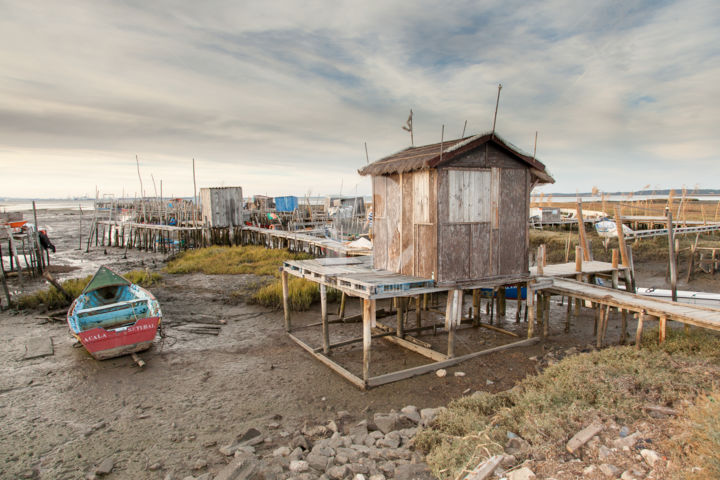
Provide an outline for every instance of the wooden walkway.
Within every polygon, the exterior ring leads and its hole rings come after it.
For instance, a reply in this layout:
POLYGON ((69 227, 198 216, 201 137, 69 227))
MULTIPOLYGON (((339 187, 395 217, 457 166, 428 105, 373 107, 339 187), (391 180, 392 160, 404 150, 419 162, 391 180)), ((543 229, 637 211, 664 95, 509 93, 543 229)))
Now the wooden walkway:
POLYGON ((578 298, 599 304, 658 318, 661 322, 670 320, 713 330, 720 330, 720 309, 705 306, 681 303, 669 301, 585 283, 563 278, 552 278, 552 286, 545 289, 550 293, 578 298))
POLYGON ((240 234, 242 244, 261 244, 271 248, 287 248, 294 251, 305 251, 316 256, 326 256, 329 251, 339 256, 359 256, 372 254, 372 248, 358 248, 350 246, 346 243, 331 239, 305 233, 289 231, 269 229, 251 226, 243 226, 240 234))

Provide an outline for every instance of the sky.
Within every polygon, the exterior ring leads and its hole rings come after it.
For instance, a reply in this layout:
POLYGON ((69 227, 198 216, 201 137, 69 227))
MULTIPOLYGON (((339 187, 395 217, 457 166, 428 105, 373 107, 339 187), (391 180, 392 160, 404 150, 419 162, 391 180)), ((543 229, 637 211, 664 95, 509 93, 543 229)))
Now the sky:
POLYGON ((717 0, 580 2, 549 0, 544 2, 496 1, 239 1, 0 1, 0 197, 64 197, 96 194, 133 195, 140 193, 136 154, 146 194, 153 195, 163 181, 163 195, 192 195, 195 158, 197 187, 242 185, 245 194, 281 195, 370 194, 370 181, 356 173, 366 163, 365 142, 370 162, 410 146, 409 134, 401 128, 413 108, 415 145, 439 142, 443 124, 446 138, 459 138, 467 120, 467 135, 491 130, 498 84, 502 86, 496 132, 529 153, 538 131, 537 154, 557 181, 541 192, 636 191, 650 184, 651 188, 720 188, 720 4, 717 0))

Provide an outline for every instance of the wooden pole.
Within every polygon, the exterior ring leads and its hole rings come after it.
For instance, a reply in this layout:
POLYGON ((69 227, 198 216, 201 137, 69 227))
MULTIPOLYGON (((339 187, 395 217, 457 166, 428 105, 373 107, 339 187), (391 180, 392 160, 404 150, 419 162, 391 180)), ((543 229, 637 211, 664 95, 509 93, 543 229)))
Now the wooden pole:
POLYGON ((363 299, 363 380, 366 385, 370 375, 371 343, 372 337, 372 327, 375 322, 376 300, 363 299))
POLYGON ((516 288, 517 293, 516 296, 516 323, 520 323, 520 318, 522 306, 522 285, 517 283, 516 288))
POLYGON ((543 318, 543 337, 546 338, 548 337, 550 332, 549 328, 550 318, 550 311, 551 295, 543 295, 543 311, 544 309, 543 318))
POLYGON ((405 297, 397 297, 397 319, 396 332, 397 337, 401 338, 405 338, 404 327, 404 321, 406 305, 407 303, 405 297))
POLYGON ((193 217, 193 225, 194 227, 197 221, 197 211, 198 205, 196 183, 195 164, 195 160, 194 157, 192 161, 193 169, 193 178, 194 194, 193 217))
POLYGON ((669 249, 669 262, 671 281, 671 289, 672 301, 677 302, 677 268, 675 254, 675 250, 673 230, 673 223, 671 209, 666 209, 668 235, 669 249))
POLYGON ((139 165, 139 159, 137 155, 136 156, 137 172, 138 172, 140 187, 140 197, 143 220, 144 223, 147 223, 147 218, 145 208, 144 196, 144 192, 142 182, 139 165))
POLYGON ((282 270, 281 277, 282 283, 283 301, 285 332, 291 332, 291 317, 289 301, 289 283, 288 272, 282 270))
POLYGON ((36 204, 34 200, 32 203, 33 205, 34 229, 34 233, 35 249, 37 253, 37 262, 38 272, 41 276, 45 269, 44 266, 44 260, 42 252, 42 247, 40 243, 39 236, 39 228, 37 218, 36 204))
POLYGON ((582 249, 580 246, 576 246, 575 257, 575 262, 576 264, 575 269, 577 273, 581 273, 582 271, 582 266, 583 260, 582 249))
POLYGON ((665 341, 666 337, 667 317, 662 315, 659 319, 659 343, 661 344, 665 341))
POLYGON ((580 243, 582 247, 584 260, 587 261, 591 261, 592 259, 588 241, 586 234, 583 215, 582 208, 582 201, 578 200, 576 208, 580 243))
POLYGON ((615 219, 616 229, 622 262, 623 266, 630 267, 629 259, 627 251, 627 246, 625 242, 624 234, 624 230, 622 226, 622 219, 619 206, 615 205, 615 219))
POLYGON ((340 305, 339 307, 338 316, 340 320, 343 320, 345 317, 346 297, 346 293, 342 292, 340 305))
POLYGON ((420 295, 415 296, 416 318, 416 327, 418 328, 422 328, 422 316, 421 299, 420 295))
POLYGON ((505 317, 506 313, 506 290, 504 286, 498 287, 497 298, 497 312, 498 316, 505 317))
POLYGON ((528 338, 532 338, 534 334, 535 313, 534 302, 534 296, 535 292, 530 283, 528 283, 526 289, 526 311, 528 315, 528 338))
POLYGON ((502 88, 502 84, 498 84, 498 91, 497 95, 496 104, 493 120, 492 135, 494 135, 496 126, 496 122, 499 104, 500 93, 502 88))
POLYGON ((623 345, 626 343, 627 335, 627 310, 623 309, 622 308, 621 315, 621 333, 620 344, 623 345))

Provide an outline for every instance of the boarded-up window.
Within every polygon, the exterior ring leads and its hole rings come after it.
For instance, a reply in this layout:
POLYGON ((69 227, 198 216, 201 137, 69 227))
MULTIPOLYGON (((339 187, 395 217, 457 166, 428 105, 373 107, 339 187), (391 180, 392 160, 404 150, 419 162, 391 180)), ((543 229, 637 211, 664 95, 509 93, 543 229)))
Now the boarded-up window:
POLYGON ((455 223, 462 222, 489 222, 491 218, 491 208, 490 204, 491 192, 491 174, 489 170, 448 170, 448 204, 449 222, 455 223))
POLYGON ((429 223, 429 186, 430 176, 428 170, 413 172, 413 222, 417 224, 420 223, 429 223))

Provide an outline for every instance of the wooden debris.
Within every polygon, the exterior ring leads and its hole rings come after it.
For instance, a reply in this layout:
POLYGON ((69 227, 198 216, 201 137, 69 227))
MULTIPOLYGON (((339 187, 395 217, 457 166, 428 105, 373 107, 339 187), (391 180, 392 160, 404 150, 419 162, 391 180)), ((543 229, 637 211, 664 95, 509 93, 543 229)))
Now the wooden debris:
POLYGON ((131 355, 133 360, 135 361, 137 365, 141 368, 145 366, 145 362, 135 353, 132 353, 131 355))
POLYGON ((648 411, 658 413, 664 415, 670 416, 674 416, 678 415, 678 411, 674 409, 667 407, 660 406, 654 405, 647 405, 643 408, 648 411))
POLYGON ((566 446, 567 451, 574 454, 577 451, 584 445, 593 437, 599 433, 603 429, 603 425, 595 422, 575 434, 568 442, 566 446))
POLYGON ((463 480, 485 480, 491 477, 494 472, 503 460, 504 455, 496 455, 491 457, 483 462, 477 465, 463 480))
POLYGON ((23 357, 24 360, 39 358, 54 355, 54 349, 51 337, 38 337, 29 340, 25 346, 25 353, 23 357))

